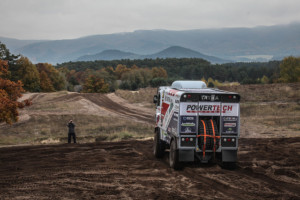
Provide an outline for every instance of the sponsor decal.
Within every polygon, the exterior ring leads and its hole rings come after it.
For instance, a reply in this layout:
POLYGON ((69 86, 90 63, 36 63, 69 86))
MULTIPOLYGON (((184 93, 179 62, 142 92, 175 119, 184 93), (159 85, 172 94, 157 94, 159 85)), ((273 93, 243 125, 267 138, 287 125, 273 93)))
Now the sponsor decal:
POLYGON ((189 113, 221 113, 219 112, 225 113, 232 112, 233 110, 233 105, 222 105, 224 106, 216 105, 205 105, 200 104, 202 105, 187 105, 186 108, 186 112, 189 113))
POLYGON ((184 115, 183 120, 194 120, 194 117, 193 116, 189 116, 188 118, 188 116, 185 116, 184 115))
POLYGON ((227 116, 229 117, 223 117, 223 120, 226 121, 237 121, 237 117, 227 116))
POLYGON ((196 131, 196 117, 194 116, 181 116, 181 133, 195 133, 196 131))
POLYGON ((178 113, 176 112, 174 112, 174 117, 176 117, 176 121, 178 121, 178 113))
POLYGON ((171 96, 175 96, 178 91, 173 89, 170 89, 168 93, 167 94, 171 96))
POLYGON ((237 133, 238 129, 238 117, 232 116, 225 116, 227 117, 222 117, 222 124, 223 124, 222 128, 222 132, 225 133, 237 133))
POLYGON ((175 111, 171 117, 170 122, 168 126, 167 131, 169 134, 172 133, 176 135, 177 135, 177 133, 178 127, 177 129, 178 123, 178 113, 176 112, 175 111))
POLYGON ((219 113, 220 111, 220 105, 187 105, 186 110, 187 113, 219 113))
POLYGON ((164 102, 162 104, 161 114, 164 115, 165 115, 169 107, 169 104, 168 104, 164 102))
POLYGON ((181 126, 195 126, 195 123, 181 123, 181 126))
POLYGON ((236 123, 224 123, 224 127, 236 127, 236 123))
POLYGON ((165 99, 166 102, 172 102, 172 99, 170 97, 166 96, 165 99))
POLYGON ((200 115, 213 116, 220 116, 218 115, 227 116, 235 116, 237 117, 239 113, 239 104, 235 103, 228 103, 208 102, 201 102, 197 103, 191 102, 187 102, 189 103, 180 103, 180 114, 184 116, 189 115, 194 116, 200 114, 200 115))

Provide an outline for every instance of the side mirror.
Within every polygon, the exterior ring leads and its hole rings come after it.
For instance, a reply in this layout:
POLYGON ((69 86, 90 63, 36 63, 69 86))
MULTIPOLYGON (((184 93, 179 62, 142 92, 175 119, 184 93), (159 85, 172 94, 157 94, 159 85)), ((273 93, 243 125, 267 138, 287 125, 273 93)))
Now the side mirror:
POLYGON ((158 100, 158 96, 156 95, 154 95, 153 99, 153 103, 157 104, 158 100))

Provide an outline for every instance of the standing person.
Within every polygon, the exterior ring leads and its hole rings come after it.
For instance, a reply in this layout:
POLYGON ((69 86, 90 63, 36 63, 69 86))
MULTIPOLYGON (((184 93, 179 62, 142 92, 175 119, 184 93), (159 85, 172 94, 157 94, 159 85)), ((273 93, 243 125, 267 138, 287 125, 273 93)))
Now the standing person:
POLYGON ((67 126, 68 126, 69 129, 68 134, 68 143, 71 143, 71 135, 73 138, 74 143, 76 143, 75 126, 75 125, 72 120, 70 120, 67 126))

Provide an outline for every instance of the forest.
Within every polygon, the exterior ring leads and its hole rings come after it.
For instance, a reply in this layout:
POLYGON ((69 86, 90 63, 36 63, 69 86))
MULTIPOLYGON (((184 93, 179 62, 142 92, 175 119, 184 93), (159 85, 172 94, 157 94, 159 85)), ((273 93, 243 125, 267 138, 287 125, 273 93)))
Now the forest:
MULTIPOLYGON (((121 65, 126 70, 136 69, 147 70, 157 68, 166 70, 167 75, 159 76, 160 75, 148 74, 153 77, 148 77, 149 80, 142 84, 137 83, 137 87, 143 87, 150 85, 155 87, 159 85, 155 83, 164 84, 170 84, 175 80, 204 80, 213 86, 217 86, 222 83, 227 82, 237 82, 243 84, 249 84, 272 83, 279 81, 280 73, 280 67, 281 61, 260 62, 250 63, 238 63, 216 64, 212 64, 205 60, 197 58, 179 58, 181 59, 173 58, 161 59, 157 58, 157 59, 131 60, 98 61, 76 62, 69 62, 60 64, 56 66, 59 70, 63 68, 72 71, 72 76, 77 80, 76 84, 81 81, 80 77, 82 73, 85 74, 91 71, 107 70, 109 68, 119 74, 116 78, 118 80, 122 80, 122 84, 127 79, 129 74, 133 75, 133 72, 129 72, 122 77, 118 71, 121 65), (157 80, 157 78, 161 78, 159 82, 157 80), (151 79, 156 78, 155 81, 151 79)), ((126 87, 122 89, 136 89, 135 84, 134 87, 126 87)))

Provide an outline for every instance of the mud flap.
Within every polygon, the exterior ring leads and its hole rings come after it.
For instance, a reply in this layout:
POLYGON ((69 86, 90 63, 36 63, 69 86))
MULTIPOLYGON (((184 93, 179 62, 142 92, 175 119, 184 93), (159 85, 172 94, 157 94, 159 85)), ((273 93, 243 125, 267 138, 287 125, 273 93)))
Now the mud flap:
POLYGON ((222 162, 236 162, 237 160, 237 150, 222 150, 222 162))
POLYGON ((179 161, 182 162, 190 162, 194 161, 194 150, 179 150, 179 161))

